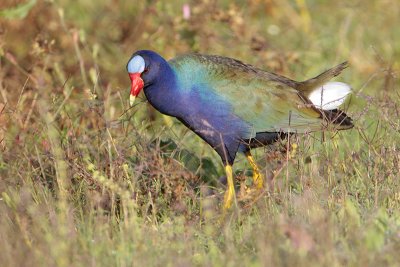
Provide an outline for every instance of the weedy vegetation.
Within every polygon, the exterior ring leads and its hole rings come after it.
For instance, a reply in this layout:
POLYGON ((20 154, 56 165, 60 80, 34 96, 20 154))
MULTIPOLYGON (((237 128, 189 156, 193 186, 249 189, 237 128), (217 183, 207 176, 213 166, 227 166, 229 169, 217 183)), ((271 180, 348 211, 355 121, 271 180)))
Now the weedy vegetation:
POLYGON ((374 1, 255 0, 247 1, 86 1, 2 0, 0 8, 0 266, 398 266, 400 262, 400 90, 399 86, 400 54, 400 3, 396 0, 374 1), (128 108, 129 82, 125 67, 131 53, 139 49, 151 49, 169 58, 189 51, 229 56, 298 80, 309 78, 347 59, 351 64, 339 78, 353 86, 354 93, 344 109, 355 121, 355 128, 337 133, 324 132, 292 137, 289 141, 254 151, 269 185, 256 200, 246 198, 246 187, 252 183, 250 169, 243 156, 239 156, 235 167, 238 190, 237 205, 222 225, 217 224, 224 186, 220 178, 224 173, 220 160, 210 147, 174 119, 162 116, 151 108, 143 97, 135 107, 128 108))

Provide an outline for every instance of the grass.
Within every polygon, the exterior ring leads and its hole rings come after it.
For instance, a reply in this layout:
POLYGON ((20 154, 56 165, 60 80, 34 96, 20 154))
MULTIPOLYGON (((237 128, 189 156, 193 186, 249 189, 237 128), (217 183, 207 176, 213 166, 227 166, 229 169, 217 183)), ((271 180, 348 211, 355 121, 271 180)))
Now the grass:
MULTIPOLYGON (((398 266, 400 246, 400 98, 399 89, 400 35, 398 31, 400 7, 396 0, 362 2, 332 1, 202 1, 190 2, 190 19, 183 18, 181 1, 141 1, 137 3, 126 1, 9 1, 1 3, 0 74, 0 263, 4 266, 398 266), (354 94, 346 109, 355 121, 355 129, 338 133, 322 133, 293 137, 298 149, 289 156, 284 143, 255 151, 256 158, 269 180, 265 193, 254 203, 242 200, 222 226, 216 224, 223 186, 217 181, 224 172, 219 158, 207 145, 175 120, 162 116, 143 101, 132 109, 127 108, 129 83, 124 67, 131 53, 142 48, 156 50, 168 58, 190 51, 229 56, 299 80, 309 78, 341 61, 349 60, 351 65, 339 78, 353 86, 354 94)), ((243 156, 239 156, 234 167, 241 197, 252 178, 243 156)))

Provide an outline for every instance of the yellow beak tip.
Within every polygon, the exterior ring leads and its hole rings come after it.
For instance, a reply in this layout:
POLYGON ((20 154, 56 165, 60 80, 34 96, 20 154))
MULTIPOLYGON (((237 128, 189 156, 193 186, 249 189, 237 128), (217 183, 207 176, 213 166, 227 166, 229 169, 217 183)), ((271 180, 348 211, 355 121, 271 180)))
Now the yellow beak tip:
POLYGON ((132 107, 135 101, 136 97, 137 96, 131 95, 130 96, 129 101, 130 107, 132 107))

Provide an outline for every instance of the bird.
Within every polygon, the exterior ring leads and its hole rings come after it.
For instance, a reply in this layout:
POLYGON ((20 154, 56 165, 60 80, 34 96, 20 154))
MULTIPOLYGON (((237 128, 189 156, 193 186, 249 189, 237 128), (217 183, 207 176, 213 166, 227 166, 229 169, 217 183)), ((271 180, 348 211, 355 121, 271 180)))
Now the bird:
POLYGON ((227 188, 224 194, 223 211, 230 210, 235 197, 235 191, 232 167, 238 152, 244 154, 253 170, 253 183, 256 189, 263 189, 264 179, 251 153, 251 149, 271 144, 291 134, 303 134, 327 129, 334 130, 346 130, 354 126, 351 118, 339 108, 350 94, 352 90, 347 83, 329 81, 338 75, 349 65, 345 62, 325 71, 313 78, 299 82, 277 74, 263 70, 233 58, 195 53, 180 55, 168 61, 156 52, 149 50, 140 50, 133 53, 128 62, 126 67, 131 83, 129 102, 131 107, 139 93, 143 91, 149 103, 161 113, 176 118, 212 147, 221 158, 227 178, 227 188))

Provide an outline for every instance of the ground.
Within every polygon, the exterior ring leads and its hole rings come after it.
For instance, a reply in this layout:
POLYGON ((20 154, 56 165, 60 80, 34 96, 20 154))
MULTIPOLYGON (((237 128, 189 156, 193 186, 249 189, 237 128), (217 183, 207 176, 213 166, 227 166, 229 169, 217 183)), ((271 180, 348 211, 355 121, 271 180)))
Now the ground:
POLYGON ((400 58, 400 5, 397 0, 371 1, 254 0, 250 1, 85 1, 4 0, 0 5, 0 259, 3 266, 398 266, 400 259, 400 119, 399 66, 400 58), (140 49, 153 49, 168 59, 188 51, 228 56, 298 80, 310 78, 346 59, 351 64, 337 80, 351 84, 355 92, 343 108, 354 119, 355 127, 351 130, 334 133, 326 132, 292 137, 290 141, 255 150, 254 155, 268 181, 264 192, 256 200, 246 198, 246 189, 252 182, 252 174, 244 156, 239 156, 234 167, 238 191, 238 202, 223 223, 217 223, 221 208, 224 168, 215 152, 176 120, 161 115, 149 106, 142 95, 135 107, 128 109, 129 79, 124 67, 133 52, 140 49))

